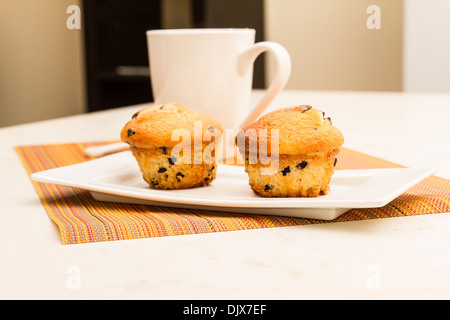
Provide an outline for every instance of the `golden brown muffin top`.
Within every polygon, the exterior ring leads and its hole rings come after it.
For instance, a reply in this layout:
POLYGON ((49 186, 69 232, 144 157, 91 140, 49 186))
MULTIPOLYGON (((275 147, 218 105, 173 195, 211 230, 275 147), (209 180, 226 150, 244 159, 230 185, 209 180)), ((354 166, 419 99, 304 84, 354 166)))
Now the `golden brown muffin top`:
POLYGON ((165 104, 157 104, 146 107, 135 113, 132 118, 122 129, 120 135, 122 141, 127 143, 134 147, 141 148, 155 148, 164 147, 171 148, 181 143, 194 143, 194 139, 200 139, 203 145, 207 145, 222 135, 222 127, 218 122, 205 115, 194 112, 179 104, 175 103, 167 103, 165 104))
POLYGON ((237 136, 236 141, 242 152, 242 146, 239 145, 238 141, 245 141, 247 151, 251 142, 260 141, 260 136, 264 139, 261 133, 260 129, 266 129, 262 132, 267 132, 267 148, 270 153, 271 147, 271 137, 272 129, 278 129, 279 139, 279 154, 284 154, 288 155, 317 153, 330 151, 340 147, 344 141, 342 133, 332 123, 330 118, 326 118, 324 112, 318 110, 308 105, 295 106, 287 107, 268 113, 239 131, 237 136))

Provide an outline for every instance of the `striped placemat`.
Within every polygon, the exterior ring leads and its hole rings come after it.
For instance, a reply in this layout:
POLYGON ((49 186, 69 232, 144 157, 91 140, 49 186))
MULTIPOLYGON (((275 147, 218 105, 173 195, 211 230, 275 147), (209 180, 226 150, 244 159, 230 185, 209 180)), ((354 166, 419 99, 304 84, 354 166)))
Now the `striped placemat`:
MULTIPOLYGON (((325 221, 278 216, 256 215, 211 211, 102 202, 94 200, 88 191, 32 181, 38 195, 49 217, 59 227, 62 244, 73 244, 179 235, 240 230, 347 221, 450 212, 450 181, 432 176, 412 188, 384 207, 372 209, 357 209, 351 210, 332 221, 325 221)), ((112 142, 63 143, 62 144, 19 146, 15 148, 28 174, 44 170, 91 160, 83 154, 86 147, 112 142)), ((338 157, 336 169, 356 169, 400 167, 396 164, 343 148, 338 157)))

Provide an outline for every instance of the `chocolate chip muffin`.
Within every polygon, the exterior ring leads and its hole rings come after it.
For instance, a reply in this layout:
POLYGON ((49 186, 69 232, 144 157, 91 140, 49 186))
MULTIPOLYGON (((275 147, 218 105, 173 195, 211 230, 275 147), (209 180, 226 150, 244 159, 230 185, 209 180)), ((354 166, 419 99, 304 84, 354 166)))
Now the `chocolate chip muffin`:
POLYGON ((179 104, 173 103, 149 105, 133 115, 131 120, 123 127, 120 134, 121 140, 129 144, 133 155, 136 159, 144 179, 152 188, 161 189, 181 189, 205 186, 215 179, 217 167, 215 156, 215 149, 220 140, 222 133, 222 127, 218 122, 204 115, 194 112, 179 104))
POLYGON ((257 194, 264 197, 315 197, 328 194, 330 181, 333 174, 337 159, 336 157, 344 140, 342 133, 332 123, 330 117, 325 117, 325 113, 308 105, 290 106, 267 114, 238 132, 235 140, 241 154, 245 159, 245 170, 249 177, 249 183, 253 191, 257 194))

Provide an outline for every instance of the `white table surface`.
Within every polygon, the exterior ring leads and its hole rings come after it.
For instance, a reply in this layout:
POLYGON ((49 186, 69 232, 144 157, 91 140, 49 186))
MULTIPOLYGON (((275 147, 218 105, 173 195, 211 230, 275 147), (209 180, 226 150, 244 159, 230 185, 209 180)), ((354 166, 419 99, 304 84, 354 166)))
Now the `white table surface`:
MULTIPOLYGON (((119 131, 132 114, 143 106, 133 106, 4 128, 0 129, 0 177, 0 299, 450 299, 450 214, 442 214, 240 231, 71 245, 62 245, 56 225, 50 221, 13 147, 19 145, 109 140, 118 139, 119 131)), ((289 105, 310 104, 324 111, 343 132, 346 147, 408 166, 436 166, 438 176, 450 179, 450 94, 413 94, 397 93, 286 91, 272 103, 268 110, 289 105)), ((254 102, 260 97, 260 92, 254 92, 254 102)))

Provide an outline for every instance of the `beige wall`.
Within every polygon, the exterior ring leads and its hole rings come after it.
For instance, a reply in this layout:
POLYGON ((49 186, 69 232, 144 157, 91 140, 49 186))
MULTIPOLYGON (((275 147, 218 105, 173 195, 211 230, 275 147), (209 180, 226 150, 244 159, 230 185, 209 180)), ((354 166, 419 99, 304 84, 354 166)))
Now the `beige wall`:
POLYGON ((67 18, 71 15, 66 13, 67 7, 73 4, 80 5, 80 0, 0 0, 0 127, 33 121, 65 116, 85 112, 84 64, 83 59, 82 30, 69 30, 66 26, 67 18))
MULTIPOLYGON (((402 43, 403 21, 403 0, 265 0, 266 38, 283 44, 291 54, 293 69, 287 88, 323 90, 367 90, 398 91, 402 90, 402 43), (369 30, 366 25, 367 18, 371 15, 366 13, 368 5, 378 5, 381 10, 381 30, 369 30)), ((273 62, 268 58, 269 72, 273 69, 273 62)))
POLYGON ((191 0, 165 0, 161 2, 162 26, 164 28, 172 29, 181 28, 192 28, 192 19, 191 0))
POLYGON ((404 77, 403 90, 407 92, 441 92, 450 93, 450 21, 449 17, 450 11, 450 0, 405 0, 404 39, 404 77))

